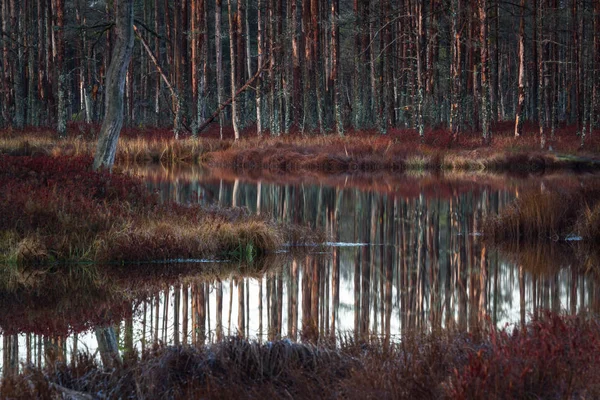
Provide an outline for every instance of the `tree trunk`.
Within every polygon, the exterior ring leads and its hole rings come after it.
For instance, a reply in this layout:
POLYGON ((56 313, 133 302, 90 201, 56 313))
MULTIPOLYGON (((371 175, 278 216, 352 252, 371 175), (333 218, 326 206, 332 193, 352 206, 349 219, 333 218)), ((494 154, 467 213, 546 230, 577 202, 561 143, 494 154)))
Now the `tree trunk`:
MULTIPOLYGON (((116 364, 120 364, 122 361, 119 353, 118 344, 114 328, 112 327, 97 327, 95 331, 98 344, 98 349, 105 369, 112 369, 116 364)), ((117 37, 117 42, 120 40, 117 37)), ((118 47, 118 44, 115 46, 118 47)))
POLYGON ((417 83, 416 104, 416 110, 415 127, 421 140, 424 141, 424 112, 423 108, 424 104, 424 83, 423 57, 425 38, 425 34, 423 24, 423 13, 421 1, 417 1, 415 5, 416 33, 415 31, 416 55, 416 79, 417 83))
MULTIPOLYGON (((160 115, 160 99, 161 79, 156 78, 155 82, 154 113, 155 118, 155 122, 157 126, 159 125, 160 115)), ((159 32, 160 23, 159 2, 158 0, 154 0, 154 4, 155 18, 154 28, 155 32, 159 32)), ((160 54, 160 40, 157 34, 154 43, 154 54, 160 54)))
POLYGON ((107 72, 105 98, 105 114, 100 133, 93 165, 94 170, 103 169, 111 170, 113 165, 119 136, 123 123, 123 109, 125 80, 128 67, 132 55, 134 42, 133 17, 133 0, 120 0, 116 9, 115 41, 110 65, 107 72))
POLYGON ((545 148, 546 136, 545 128, 546 124, 546 120, 544 110, 544 94, 545 90, 544 69, 543 33, 543 0, 538 0, 536 20, 537 24, 535 28, 537 32, 537 41, 536 45, 537 51, 537 66, 538 74, 537 79, 538 83, 537 104, 539 129, 540 145, 541 150, 545 148))
POLYGON ((231 116, 234 133, 234 139, 239 140, 238 116, 237 107, 238 102, 236 94, 237 81, 236 74, 237 65, 235 51, 236 42, 233 40, 235 31, 234 20, 234 12, 232 7, 231 0, 228 0, 228 15, 230 39, 229 41, 230 45, 230 60, 231 82, 231 98, 232 96, 231 110, 232 116, 231 116))
POLYGON ((299 43, 298 30, 297 5, 297 0, 290 0, 291 4, 290 23, 292 54, 292 90, 293 114, 293 120, 296 125, 300 125, 302 116, 302 71, 300 61, 302 45, 299 43))
MULTIPOLYGON (((258 61, 257 70, 262 68, 264 57, 264 48, 262 8, 263 6, 262 0, 258 0, 257 5, 257 45, 258 61)), ((262 124, 263 126, 262 117, 262 77, 259 75, 256 86, 256 117, 257 135, 262 137, 262 124)))
POLYGON ((460 15, 461 11, 460 4, 461 6, 460 0, 452 0, 452 5, 451 9, 452 19, 451 27, 452 33, 452 60, 451 64, 452 86, 452 95, 450 111, 450 129, 454 140, 456 140, 458 136, 460 128, 460 102, 462 89, 461 84, 461 32, 459 29, 460 15))
POLYGON ((490 123, 490 98, 489 94, 490 90, 489 85, 489 67, 487 38, 487 0, 479 0, 479 7, 480 29, 480 46, 481 68, 481 113, 482 135, 484 144, 489 144, 491 140, 490 123))
POLYGON ((198 126, 202 124, 205 114, 205 107, 206 101, 205 97, 206 63, 206 35, 205 0, 191 0, 191 67, 192 89, 192 104, 195 105, 195 115, 193 119, 192 130, 192 134, 195 138, 198 132, 198 126))
MULTIPOLYGON (((216 59, 217 88, 217 102, 220 106, 223 101, 224 97, 223 93, 224 89, 223 76, 222 51, 221 34, 222 36, 221 18, 222 0, 216 0, 215 17, 215 37, 216 59)), ((219 114, 219 120, 220 138, 223 139, 223 125, 224 121, 223 114, 219 114)))
POLYGON ((519 31, 519 46, 518 55, 519 59, 518 74, 518 100, 516 113, 514 137, 519 137, 522 133, 522 129, 524 114, 524 105, 526 93, 525 56, 525 41, 524 22, 525 0, 521 0, 521 9, 519 31))
POLYGON ((12 87, 14 108, 13 127, 17 129, 23 129, 25 124, 25 102, 24 87, 23 83, 24 79, 24 54, 22 42, 24 37, 23 32, 24 29, 22 15, 24 6, 20 1, 14 0, 10 0, 10 7, 12 31, 13 35, 11 36, 13 55, 17 60, 12 71, 13 89, 12 87))
POLYGON ((600 124, 600 52, 600 1, 595 2, 594 15, 594 68, 593 75, 594 73, 593 83, 593 102, 591 123, 593 128, 598 128, 600 124))
POLYGON ((191 76, 192 104, 196 106, 196 114, 193 119, 192 128, 192 135, 196 137, 197 131, 198 121, 200 118, 197 105, 198 104, 200 87, 199 80, 199 69, 202 41, 202 37, 200 31, 200 19, 201 14, 199 9, 203 4, 203 0, 191 0, 190 4, 191 8, 190 34, 191 56, 191 76))
POLYGON ((177 90, 176 90, 168 79, 165 73, 161 67, 158 60, 151 50, 149 45, 143 37, 139 32, 136 26, 134 24, 134 31, 141 43, 144 49, 155 66, 158 72, 171 94, 171 98, 174 109, 173 111, 174 117, 174 124, 173 122, 175 137, 177 139, 181 121, 180 119, 181 113, 181 98, 177 90))
POLYGON ((332 0, 331 13, 331 25, 332 69, 331 78, 333 82, 333 87, 335 121, 336 129, 339 136, 344 136, 343 120, 342 116, 341 93, 340 82, 338 77, 339 71, 339 54, 340 50, 339 31, 338 19, 339 17, 339 0, 332 0))

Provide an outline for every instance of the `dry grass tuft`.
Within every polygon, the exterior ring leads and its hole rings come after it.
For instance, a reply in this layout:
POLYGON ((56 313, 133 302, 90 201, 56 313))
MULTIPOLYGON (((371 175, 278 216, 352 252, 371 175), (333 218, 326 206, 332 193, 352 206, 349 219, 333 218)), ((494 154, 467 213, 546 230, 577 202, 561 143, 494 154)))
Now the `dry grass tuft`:
POLYGON ((600 202, 599 202, 592 206, 586 204, 581 211, 578 219, 576 223, 576 231, 583 237, 593 243, 600 243, 600 202))
POLYGON ((16 253, 14 257, 19 264, 41 264, 46 263, 49 259, 48 251, 45 244, 41 239, 41 238, 35 235, 28 235, 19 242, 16 247, 16 253))
POLYGON ((582 186, 558 188, 550 190, 543 187, 536 190, 528 190, 515 200, 513 204, 502 211, 499 215, 488 218, 484 227, 484 232, 487 237, 496 242, 515 241, 534 243, 540 240, 562 240, 570 236, 581 236, 586 240, 595 243, 600 239, 598 232, 600 197, 600 186, 593 182, 582 186))

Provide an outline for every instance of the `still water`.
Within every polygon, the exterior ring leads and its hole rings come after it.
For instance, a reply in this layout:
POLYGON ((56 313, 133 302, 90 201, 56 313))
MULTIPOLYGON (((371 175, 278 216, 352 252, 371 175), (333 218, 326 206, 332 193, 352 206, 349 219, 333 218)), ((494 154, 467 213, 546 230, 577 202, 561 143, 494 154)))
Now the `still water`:
POLYGON ((263 341, 283 338, 302 340, 344 335, 357 339, 374 336, 397 341, 404 330, 449 328, 469 331, 484 321, 500 326, 519 324, 544 309, 574 313, 597 311, 600 293, 596 275, 588 272, 590 261, 572 246, 554 245, 525 249, 494 249, 486 245, 481 234, 484 219, 510 205, 511 201, 525 190, 549 190, 564 184, 583 184, 596 177, 568 175, 520 178, 471 174, 446 176, 358 175, 328 177, 312 176, 238 176, 224 171, 147 169, 138 167, 129 171, 141 176, 164 200, 211 205, 245 207, 250 211, 280 221, 310 226, 327 232, 331 242, 306 247, 299 253, 287 247, 249 267, 227 262, 99 268, 88 267, 61 278, 52 273, 33 272, 13 279, 0 292, 0 328, 4 374, 21 368, 22 363, 41 365, 52 360, 72 360, 78 351, 97 352, 96 327, 115 326, 121 350, 142 349, 156 342, 176 344, 212 342, 230 335, 241 335, 263 341))

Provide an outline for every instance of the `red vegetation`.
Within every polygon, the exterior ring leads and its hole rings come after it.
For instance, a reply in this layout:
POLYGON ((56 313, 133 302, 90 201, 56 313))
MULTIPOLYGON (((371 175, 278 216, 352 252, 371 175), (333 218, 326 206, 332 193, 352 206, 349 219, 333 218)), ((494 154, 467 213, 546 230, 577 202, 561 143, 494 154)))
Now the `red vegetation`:
POLYGON ((506 207, 499 215, 488 218, 484 228, 485 236, 497 243, 521 241, 530 243, 539 241, 560 240, 570 235, 581 236, 588 241, 597 243, 600 238, 600 230, 598 226, 600 210, 600 185, 597 179, 591 178, 586 180, 574 181, 566 181, 559 185, 545 186, 530 188, 522 193, 510 207, 506 207))
MULTIPOLYGON (((148 162, 173 164, 180 163, 200 163, 240 170, 263 169, 281 172, 306 171, 337 172, 419 170, 456 170, 537 171, 557 168, 598 169, 600 162, 596 158, 600 151, 600 132, 589 135, 583 149, 573 127, 560 127, 546 149, 540 149, 536 126, 526 125, 522 137, 514 138, 511 121, 495 125, 491 145, 484 146, 478 133, 461 134, 454 141, 448 131, 443 129, 427 130, 423 139, 412 129, 391 129, 385 136, 373 131, 349 131, 344 138, 333 135, 302 135, 296 131, 277 137, 268 136, 256 137, 254 127, 246 127, 239 142, 232 141, 230 128, 223 129, 225 140, 219 140, 219 128, 215 123, 195 140, 185 133, 176 141, 171 130, 157 128, 128 128, 123 130, 116 158, 119 163, 148 162)), ((0 152, 14 154, 51 153, 55 155, 92 154, 95 146, 97 127, 79 124, 70 126, 67 140, 57 143, 53 132, 39 131, 24 135, 13 131, 0 131, 0 152)))
POLYGON ((114 393, 121 397, 172 398, 274 398, 289 397, 301 399, 323 398, 468 399, 557 398, 597 398, 600 394, 600 323, 579 316, 565 317, 548 313, 513 331, 492 329, 479 335, 445 332, 425 334, 406 333, 400 343, 388 344, 376 340, 359 343, 344 339, 337 345, 328 342, 317 345, 299 344, 285 340, 261 344, 237 338, 206 346, 156 346, 138 357, 130 355, 124 362, 108 373, 89 356, 80 356, 75 365, 61 363, 47 366, 44 371, 31 369, 20 375, 4 377, 0 389, 0 396, 13 398, 49 396, 59 391, 70 390, 81 396, 87 393, 114 393))
POLYGON ((524 329, 516 329, 512 332, 492 330, 486 342, 477 349, 469 352, 466 365, 459 369, 454 369, 454 375, 451 381, 450 397, 456 399, 509 399, 529 397, 534 398, 597 398, 600 394, 600 323, 595 320, 587 320, 581 317, 571 316, 562 317, 555 314, 547 313, 538 320, 531 321, 524 329))
POLYGON ((14 292, 0 292, 0 306, 2 310, 0 317, 0 330, 4 336, 24 332, 31 333, 53 337, 88 331, 97 326, 105 326, 117 324, 127 317, 132 315, 132 305, 130 300, 126 298, 119 298, 102 288, 86 286, 82 287, 64 287, 52 281, 46 283, 48 287, 40 287, 33 290, 18 290, 14 292))
POLYGON ((142 261, 178 258, 199 258, 230 254, 240 247, 251 247, 256 254, 272 251, 278 248, 289 233, 298 234, 296 230, 287 231, 270 221, 249 215, 241 209, 222 210, 180 205, 171 202, 159 204, 158 197, 148 192, 139 179, 122 174, 91 171, 91 157, 0 156, 0 219, 3 223, 0 229, 0 258, 23 264, 42 263, 54 261, 142 261))
POLYGON ((23 240, 20 244, 23 249, 18 252, 25 262, 36 261, 35 257, 40 257, 40 261, 49 259, 65 260, 71 258, 75 249, 85 252, 97 235, 111 230, 115 220, 124 217, 131 212, 131 203, 139 210, 157 207, 157 199, 150 195, 139 181, 123 174, 91 171, 92 161, 90 157, 32 157, 0 156, 0 186, 4 187, 0 195, 0 218, 3 222, 2 229, 9 230, 23 240))

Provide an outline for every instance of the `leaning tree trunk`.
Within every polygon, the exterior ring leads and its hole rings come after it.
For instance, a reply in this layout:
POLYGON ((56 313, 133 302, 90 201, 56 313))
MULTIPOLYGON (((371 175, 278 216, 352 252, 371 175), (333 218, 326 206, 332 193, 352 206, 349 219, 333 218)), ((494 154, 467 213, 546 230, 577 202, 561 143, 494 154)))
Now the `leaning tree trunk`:
POLYGON ((110 65, 108 69, 106 80, 105 105, 105 114, 97 147, 93 166, 95 171, 102 168, 111 170, 113 165, 119 136, 123 123, 124 90, 126 74, 133 50, 134 40, 133 17, 133 0, 119 0, 116 10, 115 41, 110 65))

